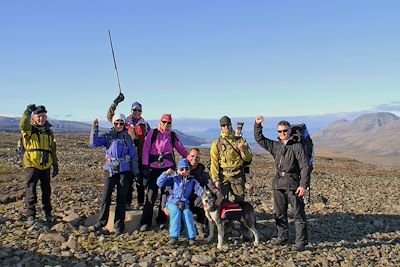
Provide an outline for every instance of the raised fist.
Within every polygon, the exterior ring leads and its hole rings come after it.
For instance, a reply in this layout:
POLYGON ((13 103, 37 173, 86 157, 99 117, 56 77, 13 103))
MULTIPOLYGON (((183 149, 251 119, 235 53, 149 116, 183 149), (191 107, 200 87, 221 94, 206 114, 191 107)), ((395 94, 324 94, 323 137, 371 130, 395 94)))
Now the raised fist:
POLYGON ((113 102, 116 106, 117 105, 124 100, 124 96, 121 92, 114 100, 113 102))

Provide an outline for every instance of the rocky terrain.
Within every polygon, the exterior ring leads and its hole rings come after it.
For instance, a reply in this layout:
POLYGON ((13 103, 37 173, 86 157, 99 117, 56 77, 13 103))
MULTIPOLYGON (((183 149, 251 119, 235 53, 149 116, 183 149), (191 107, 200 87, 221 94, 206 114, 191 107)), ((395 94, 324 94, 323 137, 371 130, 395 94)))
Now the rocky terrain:
MULTIPOLYGON (((168 231, 155 229, 145 233, 138 232, 126 233, 117 237, 104 231, 95 232, 92 227, 84 227, 85 220, 99 211, 99 202, 101 197, 103 150, 88 147, 86 137, 61 135, 57 135, 60 174, 52 180, 52 201, 55 215, 58 220, 54 223, 46 223, 42 221, 40 204, 38 206, 39 222, 32 226, 25 224, 23 195, 24 183, 23 170, 13 163, 14 151, 18 134, 2 133, 0 140, 0 266, 252 266, 400 266, 400 260, 400 172, 400 168, 386 168, 359 162, 354 160, 317 157, 312 183, 311 198, 307 199, 310 241, 306 251, 298 253, 290 251, 290 246, 274 247, 269 242, 275 233, 272 211, 271 178, 274 172, 271 156, 265 154, 255 155, 252 166, 252 173, 255 183, 254 195, 246 197, 255 207, 258 228, 262 236, 262 243, 257 247, 253 247, 251 243, 242 241, 236 230, 227 238, 228 250, 218 251, 215 243, 210 245, 205 243, 203 238, 198 238, 196 246, 186 246, 185 239, 181 238, 178 248, 171 248, 168 244, 168 231)), ((203 150, 203 162, 207 162, 207 150, 203 150)))

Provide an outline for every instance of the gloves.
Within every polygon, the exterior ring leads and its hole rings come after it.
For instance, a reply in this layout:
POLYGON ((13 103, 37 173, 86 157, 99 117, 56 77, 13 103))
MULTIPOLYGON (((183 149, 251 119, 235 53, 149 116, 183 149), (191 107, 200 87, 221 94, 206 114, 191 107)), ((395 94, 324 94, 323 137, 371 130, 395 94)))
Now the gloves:
POLYGON ((118 103, 122 102, 124 99, 124 95, 121 93, 114 99, 113 103, 116 105, 118 105, 118 103))
POLYGON ((59 171, 58 165, 56 163, 54 166, 53 164, 52 176, 53 178, 58 175, 59 171))
POLYGON ((30 114, 31 113, 35 111, 36 109, 36 105, 35 104, 31 104, 27 106, 26 112, 30 114))

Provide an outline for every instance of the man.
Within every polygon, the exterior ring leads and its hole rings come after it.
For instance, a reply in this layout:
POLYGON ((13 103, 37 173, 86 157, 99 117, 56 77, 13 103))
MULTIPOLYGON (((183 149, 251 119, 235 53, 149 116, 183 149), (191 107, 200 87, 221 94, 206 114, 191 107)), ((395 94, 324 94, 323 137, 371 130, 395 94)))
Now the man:
POLYGON ((56 144, 51 127, 52 126, 47 120, 47 111, 45 107, 33 104, 28 106, 21 118, 19 126, 21 133, 24 152, 23 157, 23 165, 26 175, 26 190, 25 203, 27 220, 28 224, 33 224, 36 220, 36 210, 35 205, 37 201, 36 187, 39 180, 42 193, 43 212, 45 216, 45 220, 49 222, 54 222, 54 218, 52 215, 51 196, 50 173, 50 168, 52 165, 53 169, 51 176, 54 177, 58 174, 58 160, 56 154, 56 144))
POLYGON ((295 219, 295 225, 296 233, 295 244, 292 248, 293 251, 303 251, 308 242, 307 224, 305 212, 305 207, 303 198, 310 183, 309 170, 309 164, 303 148, 302 144, 294 140, 291 135, 291 127, 289 122, 285 121, 280 121, 277 126, 278 136, 279 141, 273 141, 265 137, 262 132, 262 123, 264 120, 263 116, 257 116, 255 120, 254 131, 254 137, 258 144, 271 153, 275 161, 276 174, 273 179, 272 184, 274 202, 275 218, 278 233, 278 237, 270 242, 275 245, 282 245, 287 244, 289 239, 288 230, 288 220, 287 216, 288 204, 289 202, 293 208, 293 212, 295 219))
POLYGON ((222 193, 226 199, 231 192, 236 202, 240 202, 244 201, 245 193, 245 177, 244 168, 245 162, 251 162, 253 155, 245 139, 241 137, 236 137, 232 127, 231 121, 229 117, 223 116, 220 120, 221 130, 219 138, 212 143, 210 151, 210 175, 212 180, 217 188, 221 188, 222 193))
MULTIPOLYGON (((137 153, 139 168, 139 175, 135 177, 137 193, 137 204, 136 208, 141 210, 144 206, 144 201, 145 193, 144 195, 145 188, 143 182, 142 152, 145 138, 147 134, 150 130, 150 126, 142 117, 142 111, 143 113, 142 105, 138 102, 134 102, 131 106, 131 114, 126 118, 126 122, 125 126, 134 143, 137 153)), ((107 119, 111 122, 118 104, 124 100, 124 96, 121 92, 110 106, 107 115, 107 119)), ((133 180, 130 180, 131 184, 129 187, 128 191, 126 209, 131 210, 132 201, 133 185, 133 180)))

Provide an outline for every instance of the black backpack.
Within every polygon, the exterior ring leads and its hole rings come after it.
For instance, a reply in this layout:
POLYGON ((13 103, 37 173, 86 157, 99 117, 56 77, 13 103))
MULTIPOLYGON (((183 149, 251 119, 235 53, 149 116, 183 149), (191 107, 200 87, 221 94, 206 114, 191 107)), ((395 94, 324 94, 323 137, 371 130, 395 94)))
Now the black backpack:
POLYGON ((313 142, 306 126, 306 124, 302 123, 303 124, 299 124, 291 125, 291 136, 293 136, 295 141, 302 143, 303 146, 305 151, 306 156, 311 166, 312 164, 313 166, 314 156, 314 147, 313 142))

